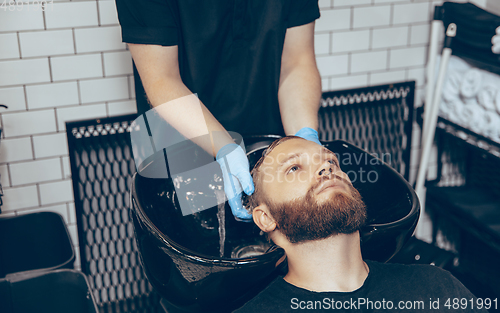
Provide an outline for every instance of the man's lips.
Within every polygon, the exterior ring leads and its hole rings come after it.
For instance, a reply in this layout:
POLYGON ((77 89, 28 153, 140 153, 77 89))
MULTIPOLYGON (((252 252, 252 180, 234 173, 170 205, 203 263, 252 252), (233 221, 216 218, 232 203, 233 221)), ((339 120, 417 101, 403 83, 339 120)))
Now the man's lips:
POLYGON ((334 179, 330 179, 320 184, 320 185, 317 189, 316 195, 317 194, 319 194, 325 190, 331 188, 339 188, 337 187, 344 188, 345 186, 345 185, 342 181, 334 179))

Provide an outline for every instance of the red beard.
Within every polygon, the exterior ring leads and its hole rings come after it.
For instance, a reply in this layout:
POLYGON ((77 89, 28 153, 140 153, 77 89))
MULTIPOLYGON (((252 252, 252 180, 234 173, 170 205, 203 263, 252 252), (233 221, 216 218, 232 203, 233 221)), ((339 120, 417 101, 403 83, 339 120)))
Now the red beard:
POLYGON ((338 191, 329 199, 320 204, 313 198, 314 192, 323 181, 319 182, 311 188, 304 197, 296 199, 283 203, 275 203, 266 199, 266 204, 277 224, 277 228, 292 243, 323 239, 338 234, 349 234, 353 233, 361 228, 365 222, 366 218, 366 207, 358 191, 353 187, 351 183, 340 177, 334 175, 334 179, 342 181, 348 188, 348 191, 338 191))

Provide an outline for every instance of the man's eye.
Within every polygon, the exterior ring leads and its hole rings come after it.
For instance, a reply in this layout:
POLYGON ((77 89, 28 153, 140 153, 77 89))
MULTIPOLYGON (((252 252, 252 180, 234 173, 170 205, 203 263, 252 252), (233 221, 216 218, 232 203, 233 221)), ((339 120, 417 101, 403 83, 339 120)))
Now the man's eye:
POLYGON ((292 173, 290 172, 294 172, 299 169, 299 166, 295 165, 290 168, 289 169, 287 172, 287 174, 292 173))
POLYGON ((336 161, 332 159, 331 159, 328 161, 330 164, 337 165, 336 161))

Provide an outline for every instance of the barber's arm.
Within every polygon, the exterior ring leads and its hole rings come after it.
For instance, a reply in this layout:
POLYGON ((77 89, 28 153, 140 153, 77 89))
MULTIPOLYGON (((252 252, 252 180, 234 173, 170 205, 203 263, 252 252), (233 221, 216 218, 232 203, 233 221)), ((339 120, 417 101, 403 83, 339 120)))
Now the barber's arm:
POLYGON ((184 84, 180 76, 178 61, 178 46, 167 46, 136 44, 128 44, 131 53, 144 86, 149 101, 153 107, 161 107, 156 110, 171 125, 187 138, 195 138, 207 134, 207 128, 209 132, 216 132, 222 135, 218 141, 212 142, 195 142, 209 153, 215 156, 218 150, 226 144, 233 143, 232 139, 223 127, 202 103, 195 96, 191 97, 182 98, 193 94, 184 84), (195 111, 201 107, 204 116, 202 116, 195 111), (181 98, 182 101, 172 101, 181 98))
POLYGON ((252 216, 242 207, 241 196, 242 189, 248 194, 253 194, 254 186, 249 170, 248 160, 242 148, 234 143, 231 137, 205 106, 183 83, 180 75, 178 61, 178 46, 147 45, 141 44, 128 44, 131 53, 144 86, 148 98, 151 104, 161 116, 166 121, 184 136, 190 139, 216 158, 221 167, 223 175, 225 192, 234 215, 237 219, 250 220, 252 216), (211 140, 196 140, 197 137, 205 138, 208 130, 211 140), (201 106, 202 115, 198 114, 201 106))
POLYGON ((289 28, 286 33, 282 57, 279 90, 278 94, 281 117, 286 135, 298 135, 307 139, 318 142, 317 138, 318 122, 318 113, 321 96, 321 79, 317 68, 314 51, 314 21, 305 25, 289 28))

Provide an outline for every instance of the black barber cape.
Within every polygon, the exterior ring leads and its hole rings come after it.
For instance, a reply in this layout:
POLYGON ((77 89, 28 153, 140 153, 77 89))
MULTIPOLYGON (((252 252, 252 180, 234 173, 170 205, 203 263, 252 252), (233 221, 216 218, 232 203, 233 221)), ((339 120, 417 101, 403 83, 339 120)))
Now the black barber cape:
MULTIPOLYGON (((351 292, 313 292, 293 285, 285 281, 281 276, 276 279, 265 289, 241 308, 234 313, 254 313, 307 312, 462 312, 486 312, 484 299, 477 299, 454 277, 449 272, 430 265, 414 265, 386 264, 370 261, 365 261, 369 267, 369 274, 364 283, 359 289, 351 292)), ((491 309, 495 304, 491 298, 491 309)))
MULTIPOLYGON (((146 44, 169 46, 178 45, 180 74, 185 85, 202 100, 218 121, 228 130, 243 134, 284 134, 278 103, 278 91, 282 53, 286 28, 308 24, 320 16, 317 0, 116 0, 118 15, 122 30, 122 40, 127 43, 146 44)), ((138 80, 136 88, 139 115, 150 109, 138 80)))

